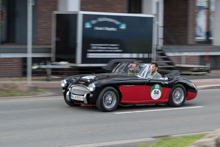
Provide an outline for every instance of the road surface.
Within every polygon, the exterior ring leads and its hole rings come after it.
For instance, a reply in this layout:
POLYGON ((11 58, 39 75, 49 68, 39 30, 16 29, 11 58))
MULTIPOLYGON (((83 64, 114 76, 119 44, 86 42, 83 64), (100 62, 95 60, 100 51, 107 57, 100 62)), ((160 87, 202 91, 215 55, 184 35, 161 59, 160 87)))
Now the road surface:
POLYGON ((0 99, 0 147, 61 147, 77 145, 124 140, 143 138, 176 134, 191 133, 196 132, 209 131, 220 128, 220 90, 205 90, 200 91, 196 99, 185 103, 184 107, 176 108, 165 106, 140 106, 124 108, 119 108, 115 111, 109 113, 101 112, 95 107, 88 107, 84 106, 80 107, 70 107, 65 104, 61 95, 54 96, 28 98, 0 99))

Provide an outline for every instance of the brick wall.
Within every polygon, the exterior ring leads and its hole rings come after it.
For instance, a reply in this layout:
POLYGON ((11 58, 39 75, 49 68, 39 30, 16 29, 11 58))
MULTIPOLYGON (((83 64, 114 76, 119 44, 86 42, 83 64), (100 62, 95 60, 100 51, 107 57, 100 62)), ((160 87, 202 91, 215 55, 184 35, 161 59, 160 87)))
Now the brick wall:
POLYGON ((51 44, 52 28, 52 12, 57 10, 57 4, 58 4, 57 0, 37 0, 37 44, 51 44))
POLYGON ((127 0, 81 0, 81 11, 89 11, 106 12, 110 12, 123 13, 127 13, 128 9, 127 10, 128 3, 127 5, 127 0))
POLYGON ((22 75, 22 58, 1 58, 0 61, 0 77, 21 77, 22 75))
POLYGON ((198 65, 200 65, 200 56, 186 56, 186 58, 185 59, 187 64, 198 65))
POLYGON ((183 64, 196 65, 200 65, 200 56, 169 56, 169 57, 174 63, 175 64, 183 64))
POLYGON ((172 60, 174 64, 181 64, 181 56, 170 56, 168 57, 172 60))
MULTIPOLYGON (((188 17, 187 19, 188 11, 188 0, 164 0, 164 31, 167 31, 172 38, 178 43, 176 44, 187 44, 187 25, 188 17)), ((164 44, 174 44, 165 32, 164 35, 164 40, 165 40, 164 44)))

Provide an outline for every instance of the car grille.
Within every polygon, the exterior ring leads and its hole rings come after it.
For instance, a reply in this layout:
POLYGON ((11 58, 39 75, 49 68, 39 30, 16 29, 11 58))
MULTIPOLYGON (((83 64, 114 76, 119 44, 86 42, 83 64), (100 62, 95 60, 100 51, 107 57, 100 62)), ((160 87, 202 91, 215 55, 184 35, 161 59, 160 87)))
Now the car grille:
POLYGON ((72 86, 70 89, 70 92, 73 94, 79 95, 83 95, 87 93, 89 93, 89 91, 86 87, 80 86, 74 86, 76 85, 72 86))

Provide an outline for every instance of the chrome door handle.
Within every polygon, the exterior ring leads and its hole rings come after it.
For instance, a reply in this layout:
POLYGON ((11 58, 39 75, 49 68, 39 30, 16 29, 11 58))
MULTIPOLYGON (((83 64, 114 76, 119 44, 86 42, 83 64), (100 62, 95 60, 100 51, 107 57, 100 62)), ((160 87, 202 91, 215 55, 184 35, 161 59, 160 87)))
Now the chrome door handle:
POLYGON ((160 82, 163 84, 168 84, 168 82, 160 82))
POLYGON ((130 87, 135 85, 122 85, 125 87, 130 87))

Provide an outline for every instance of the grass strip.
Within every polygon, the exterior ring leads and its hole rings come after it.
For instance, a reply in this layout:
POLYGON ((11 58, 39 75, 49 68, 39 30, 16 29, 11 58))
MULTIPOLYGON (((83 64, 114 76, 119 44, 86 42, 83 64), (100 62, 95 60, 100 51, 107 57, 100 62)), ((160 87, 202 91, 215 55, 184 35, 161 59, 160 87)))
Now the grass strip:
POLYGON ((7 97, 22 96, 29 96, 43 94, 47 93, 49 91, 46 89, 39 89, 35 92, 26 92, 16 91, 10 90, 0 89, 0 97, 7 97))
POLYGON ((189 146, 196 141, 200 139, 206 135, 208 134, 200 134, 198 135, 182 136, 181 137, 165 138, 160 139, 159 141, 154 144, 143 144, 138 147, 185 147, 189 146))
POLYGON ((139 147, 148 147, 152 144, 148 143, 144 143, 144 144, 139 145, 139 147))

